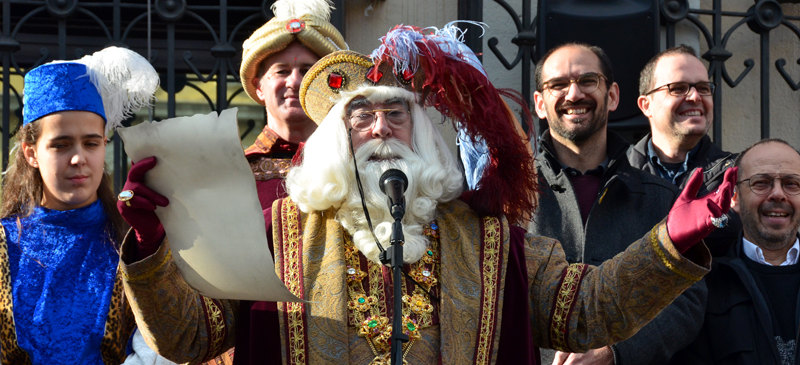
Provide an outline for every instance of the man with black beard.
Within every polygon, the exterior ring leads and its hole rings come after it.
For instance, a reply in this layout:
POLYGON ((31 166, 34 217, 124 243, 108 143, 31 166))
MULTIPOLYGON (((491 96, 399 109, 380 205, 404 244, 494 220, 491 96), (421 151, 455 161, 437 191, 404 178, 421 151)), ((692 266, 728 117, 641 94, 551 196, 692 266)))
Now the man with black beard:
MULTIPOLYGON (((569 43, 552 49, 537 64, 535 73, 538 89, 534 95, 535 108, 539 118, 546 118, 550 128, 541 135, 535 162, 540 181, 541 197, 528 228, 534 234, 556 238, 562 243, 568 262, 597 265, 626 249, 628 243, 645 233, 668 213, 677 195, 676 188, 668 182, 630 166, 625 153, 630 146, 621 136, 607 129, 608 113, 615 110, 619 101, 619 88, 615 82, 611 62, 601 48, 584 44, 569 43)), ((701 287, 693 286, 682 295, 655 320, 631 339, 583 354, 542 351, 546 361, 555 356, 553 364, 561 364, 567 361, 583 361, 590 364, 661 364, 666 362, 674 352, 686 345, 688 340, 681 341, 682 335, 689 334, 689 338, 699 330, 705 298, 701 287), (675 338, 666 342, 665 337, 675 338)))
POLYGON ((797 324, 800 302, 798 295, 800 287, 800 242, 797 234, 800 223, 800 154, 785 141, 778 139, 766 139, 756 143, 738 156, 734 164, 740 169, 740 176, 731 207, 741 218, 743 228, 737 241, 724 257, 714 258, 712 271, 705 279, 709 292, 703 328, 692 344, 674 356, 673 364, 797 364, 798 329, 797 324))
MULTIPOLYGON (((300 91, 302 107, 318 127, 303 147, 302 160, 290 171, 285 182, 290 197, 278 200, 265 213, 278 276, 303 302, 279 304, 275 319, 266 323, 260 341, 264 354, 280 355, 284 364, 389 364, 393 313, 402 319, 402 330, 411 340, 401 349, 405 364, 538 364, 537 345, 575 352, 600 347, 628 338, 707 272, 709 255, 700 241, 714 228, 712 220, 727 211, 736 173, 732 170, 720 191, 698 199, 692 190, 681 196, 666 221, 655 225, 623 253, 599 266, 568 263, 557 240, 530 234, 512 224, 535 209, 536 176, 532 156, 511 122, 515 116, 488 79, 474 54, 458 40, 458 29, 452 25, 439 29, 398 26, 382 38, 382 44, 370 57, 349 51, 335 52, 321 59, 305 74, 300 91), (492 154, 481 180, 485 188, 461 194, 463 179, 454 158, 424 109, 430 105, 465 129, 470 138, 481 137, 492 154), (378 180, 385 168, 401 169, 408 178, 403 219, 405 279, 397 283, 377 253, 389 245, 392 219, 378 180), (394 297, 394 284, 404 295, 394 297), (394 304, 401 306, 401 313, 394 313, 394 304)), ((134 221, 134 231, 123 245, 123 283, 145 338, 168 358, 192 364, 212 357, 242 340, 236 330, 237 302, 204 297, 185 283, 171 259, 168 239, 158 243, 154 254, 144 257, 141 253, 154 251, 137 237, 155 227, 134 221)), ((148 167, 135 164, 125 188, 135 191, 132 205, 119 205, 124 218, 148 215, 157 222, 149 197, 158 195, 140 182, 148 167)))

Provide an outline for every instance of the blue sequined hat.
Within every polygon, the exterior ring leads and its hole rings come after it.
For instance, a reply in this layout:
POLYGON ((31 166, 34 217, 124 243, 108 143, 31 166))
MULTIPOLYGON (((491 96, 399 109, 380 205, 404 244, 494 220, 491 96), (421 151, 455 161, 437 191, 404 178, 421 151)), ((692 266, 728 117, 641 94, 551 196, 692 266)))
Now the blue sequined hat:
POLYGON ((63 111, 88 111, 99 115, 107 122, 103 104, 103 100, 95 84, 91 82, 86 65, 72 62, 45 64, 30 71, 24 76, 23 117, 23 125, 27 124, 52 113, 63 111))
POLYGON ((88 111, 100 115, 106 123, 106 132, 119 126, 139 108, 150 105, 159 83, 158 74, 144 57, 128 49, 116 47, 109 47, 77 60, 71 61, 55 61, 38 67, 29 71, 24 77, 23 116, 23 125, 33 122, 49 114, 64 111, 88 111))

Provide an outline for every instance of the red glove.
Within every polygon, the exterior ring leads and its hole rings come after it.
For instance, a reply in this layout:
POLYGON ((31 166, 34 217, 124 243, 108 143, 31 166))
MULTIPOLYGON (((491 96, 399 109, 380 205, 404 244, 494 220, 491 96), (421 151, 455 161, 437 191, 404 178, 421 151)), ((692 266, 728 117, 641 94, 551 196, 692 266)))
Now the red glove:
POLYGON ((156 164, 156 157, 148 157, 133 165, 130 170, 123 191, 133 191, 133 196, 129 201, 117 201, 117 208, 124 219, 134 230, 137 241, 136 247, 132 260, 137 261, 151 255, 157 251, 165 236, 163 227, 155 212, 156 206, 166 206, 170 203, 167 198, 157 193, 142 183, 145 173, 153 168, 156 164))
POLYGON ((698 168, 694 171, 687 184, 668 214, 667 221, 667 230, 670 238, 681 254, 685 252, 703 239, 716 228, 712 222, 712 218, 719 218, 729 210, 733 193, 737 178, 738 168, 730 168, 725 172, 724 179, 717 191, 698 198, 696 196, 703 182, 702 168, 698 168))

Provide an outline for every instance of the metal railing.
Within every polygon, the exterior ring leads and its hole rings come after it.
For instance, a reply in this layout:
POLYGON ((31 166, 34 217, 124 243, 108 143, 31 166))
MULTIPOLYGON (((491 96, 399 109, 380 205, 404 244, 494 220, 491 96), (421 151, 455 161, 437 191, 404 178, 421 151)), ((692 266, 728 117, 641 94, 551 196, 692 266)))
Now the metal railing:
MULTIPOLYGON (((769 138, 770 112, 770 73, 772 69, 770 53, 770 32, 779 27, 786 27, 800 39, 800 17, 785 15, 778 0, 758 0, 750 7, 741 11, 724 11, 722 5, 722 0, 713 0, 711 9, 691 8, 688 0, 654 0, 657 15, 655 19, 666 31, 666 47, 676 46, 676 24, 686 20, 700 32, 700 41, 707 51, 700 56, 709 62, 709 78, 719 84, 723 82, 731 88, 735 88, 755 66, 755 61, 748 57, 744 62, 745 69, 735 78, 731 77, 725 62, 733 55, 732 50, 727 48, 731 35, 746 25, 752 33, 759 34, 760 58, 760 112, 761 138, 769 138), (732 20, 736 22, 727 29, 723 29, 723 20, 732 20), (700 20, 699 16, 707 16, 711 18, 711 26, 700 20)), ((508 1, 500 0, 493 0, 507 12, 516 28, 517 34, 509 41, 518 46, 518 51, 510 63, 496 46, 501 41, 496 38, 490 38, 487 43, 494 56, 509 70, 519 67, 522 78, 521 93, 530 104, 532 93, 531 67, 536 63, 536 36, 537 26, 530 0, 521 0, 522 13, 518 14, 508 1)), ((717 88, 714 99, 713 141, 721 147, 722 133, 722 88, 717 88)), ((482 21, 482 1, 459 0, 459 15, 471 20, 482 21)), ((787 62, 783 57, 774 61, 774 66, 793 91, 800 90, 800 83, 792 78, 785 68, 787 62)), ((481 32, 468 32, 466 42, 477 52, 482 52, 482 47, 478 36, 481 32)))
MULTIPOLYGON (((30 69, 55 59, 74 59, 112 45, 130 48, 148 58, 161 77, 161 87, 167 94, 166 103, 156 105, 161 110, 150 110, 150 120, 154 115, 169 118, 176 116, 176 96, 184 89, 200 93, 200 105, 208 105, 207 112, 224 110, 236 102, 232 99, 243 92, 238 76, 242 42, 256 29, 273 17, 270 7, 275 0, 262 0, 260 4, 245 0, 221 0, 215 5, 189 5, 186 0, 110 1, 46 0, 2 0, 2 16, 0 28, 0 58, 2 62, 2 170, 8 167, 10 142, 21 124, 22 91, 12 86, 12 77, 22 77, 30 69), (202 86, 206 83, 215 83, 215 92, 207 93, 202 86)), ((119 190, 126 177, 128 166, 121 140, 112 136, 114 187, 119 190)), ((336 0, 331 22, 344 34, 344 0, 336 0)), ((266 124, 263 117, 249 120, 242 136, 260 132, 256 126, 266 124)))

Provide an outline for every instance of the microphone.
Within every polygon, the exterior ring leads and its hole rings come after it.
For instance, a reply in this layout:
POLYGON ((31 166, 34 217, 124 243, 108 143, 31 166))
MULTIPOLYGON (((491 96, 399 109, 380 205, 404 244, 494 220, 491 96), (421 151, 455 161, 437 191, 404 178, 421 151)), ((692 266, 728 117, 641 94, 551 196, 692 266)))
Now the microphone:
POLYGON ((405 204, 404 193, 407 188, 408 180, 405 174, 401 171, 397 169, 389 169, 384 172, 379 179, 381 191, 389 197, 389 206, 392 217, 396 220, 400 220, 404 216, 405 210, 405 204))

